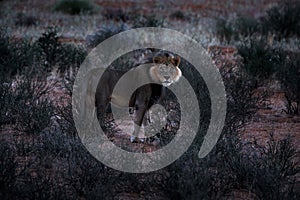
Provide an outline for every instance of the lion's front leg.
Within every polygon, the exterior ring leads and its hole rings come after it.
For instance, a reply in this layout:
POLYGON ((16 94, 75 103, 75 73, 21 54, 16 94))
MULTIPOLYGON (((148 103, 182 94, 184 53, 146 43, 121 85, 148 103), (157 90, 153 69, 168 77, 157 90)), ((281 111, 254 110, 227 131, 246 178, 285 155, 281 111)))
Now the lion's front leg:
POLYGON ((105 126, 105 120, 106 112, 110 99, 108 95, 108 94, 103 93, 99 92, 96 92, 96 97, 95 95, 96 103, 96 107, 97 115, 99 122, 101 126, 105 126))
MULTIPOLYGON (((141 126, 142 126, 144 119, 146 113, 149 105, 151 90, 149 87, 146 87, 139 91, 138 90, 135 97, 134 95, 135 101, 135 108, 134 127, 134 131, 130 138, 131 142, 135 141, 136 137, 142 138, 141 126)), ((144 141, 144 139, 139 139, 142 141, 144 141)))

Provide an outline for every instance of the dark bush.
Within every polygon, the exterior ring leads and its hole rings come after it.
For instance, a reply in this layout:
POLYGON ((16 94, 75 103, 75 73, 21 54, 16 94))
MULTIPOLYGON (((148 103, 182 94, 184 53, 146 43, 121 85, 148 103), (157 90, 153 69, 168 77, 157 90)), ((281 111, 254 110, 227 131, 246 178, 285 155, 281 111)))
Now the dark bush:
POLYGON ((299 198, 299 190, 298 193, 295 189, 295 183, 296 179, 295 175, 300 172, 300 167, 299 162, 295 160, 297 155, 297 151, 296 147, 292 144, 291 139, 289 136, 286 137, 281 140, 276 141, 273 134, 271 132, 270 136, 270 140, 267 144, 267 147, 261 149, 262 153, 261 162, 257 165, 262 165, 257 168, 257 177, 256 193, 263 199, 297 199, 297 195, 299 198))
POLYGON ((72 15, 85 14, 91 14, 95 12, 95 5, 89 0, 60 0, 55 4, 54 9, 55 11, 59 11, 64 13, 72 15))
POLYGON ((121 21, 121 22, 125 22, 129 20, 128 12, 127 14, 124 10, 120 9, 107 9, 103 14, 103 17, 104 15, 105 19, 110 20, 114 20, 118 22, 121 21))
POLYGON ((282 85, 285 92, 285 96, 287 101, 286 104, 286 108, 285 112, 289 114, 300 114, 300 89, 299 91, 300 85, 300 61, 299 54, 295 53, 297 54, 291 54, 287 56, 286 62, 282 66, 278 67, 278 69, 276 75, 279 80, 280 80, 281 84, 282 85))
POLYGON ((270 140, 267 145, 267 147, 260 147, 255 142, 247 145, 246 151, 241 149, 238 149, 232 153, 228 154, 228 163, 236 178, 237 187, 240 189, 246 189, 253 192, 261 199, 297 199, 297 191, 295 191, 295 175, 299 172, 300 168, 299 164, 294 160, 297 152, 289 137, 276 141, 275 140, 272 134, 270 134, 270 140))
MULTIPOLYGON (((34 173, 32 168, 26 168, 22 174, 21 173, 20 178, 22 178, 22 182, 18 182, 16 186, 16 191, 14 194, 14 198, 21 199, 49 199, 52 195, 54 184, 52 183, 51 182, 49 174, 47 174, 46 170, 41 170, 42 166, 39 166, 39 170, 35 169, 34 168, 34 173)), ((39 164, 37 160, 34 160, 35 164, 39 164)))
POLYGON ((242 69, 251 76, 255 79, 259 80, 263 80, 267 79, 274 73, 276 68, 284 63, 285 55, 281 49, 273 49, 262 39, 259 40, 250 38, 249 40, 245 40, 238 46, 238 50, 239 54, 243 57, 243 64, 242 69))
POLYGON ((87 52, 86 49, 79 45, 71 44, 62 44, 59 50, 58 63, 58 71, 63 74, 67 71, 73 69, 73 71, 76 71, 80 66, 86 57, 87 56, 87 52))
POLYGON ((18 13, 15 20, 15 24, 19 26, 35 26, 37 25, 39 21, 38 18, 28 15, 27 15, 23 13, 18 13))
POLYGON ((33 65, 40 66, 44 59, 43 58, 42 52, 39 46, 31 43, 25 40, 10 40, 5 31, 1 30, 0 33, 0 71, 1 75, 10 77, 22 72, 23 71, 27 69, 32 67, 33 65))
POLYGON ((243 127, 253 116, 257 110, 257 103, 261 102, 265 98, 265 94, 263 94, 259 97, 254 96, 254 91, 257 87, 256 88, 256 83, 252 81, 250 77, 242 73, 237 76, 233 76, 224 80, 226 90, 227 98, 227 110, 226 123, 226 127, 233 132, 243 127))
POLYGON ((5 30, 3 29, 1 29, 0 32, 0 49, 1 61, 0 59, 2 66, 4 61, 9 55, 9 38, 5 30))
POLYGON ((171 14, 170 13, 170 18, 173 19, 185 20, 189 18, 187 17, 186 17, 184 13, 182 11, 178 10, 176 11, 171 14))
POLYGON ((228 44, 233 39, 235 34, 234 29, 231 23, 224 19, 218 19, 216 22, 216 33, 218 38, 220 39, 221 43, 226 42, 228 44))
POLYGON ((17 163, 14 152, 12 148, 6 141, 2 140, 0 142, 0 189, 1 187, 0 194, 0 198, 3 199, 12 199, 14 194, 14 189, 16 178, 17 163))
POLYGON ((139 15, 134 18, 133 24, 133 28, 150 27, 163 27, 164 21, 163 19, 159 19, 154 15, 139 15))
POLYGON ((274 33, 276 37, 274 38, 277 39, 286 38, 294 36, 300 37, 300 24, 299 20, 300 16, 300 3, 297 1, 289 1, 285 0, 285 1, 279 3, 275 6, 266 11, 266 15, 258 19, 250 17, 242 16, 230 21, 225 19, 218 19, 216 23, 216 32, 217 36, 221 41, 229 43, 233 40, 243 39, 244 37, 253 36, 251 35, 265 36, 270 33, 274 33))
MULTIPOLYGON (((69 175, 66 179, 67 184, 73 188, 77 197, 88 197, 87 195, 93 191, 95 187, 105 181, 103 174, 104 172, 104 165, 91 156, 86 150, 84 146, 81 144, 80 140, 75 140, 71 147, 72 147, 70 156, 68 157, 68 161, 67 171, 69 175)), ((103 188, 101 192, 98 196, 105 193, 103 188)))
POLYGON ((3 103, 4 108, 6 105, 5 112, 1 113, 2 123, 8 123, 13 124, 16 129, 22 131, 29 133, 38 133, 48 126, 50 122, 50 119, 53 114, 53 109, 49 99, 45 96, 50 90, 50 86, 45 82, 29 77, 24 76, 19 80, 14 81, 14 88, 9 87, 7 91, 4 91, 1 95, 4 100, 1 104, 3 103))
POLYGON ((300 14, 300 2, 298 1, 286 1, 288 0, 278 3, 278 5, 273 7, 268 10, 267 9, 267 14, 264 21, 263 26, 268 28, 270 32, 276 33, 279 37, 279 39, 283 37, 286 38, 292 36, 300 36, 300 20, 299 22, 300 14))
POLYGON ((58 40, 59 38, 57 34, 58 33, 57 28, 49 27, 47 31, 43 33, 41 37, 37 40, 37 44, 40 46, 44 53, 46 57, 46 62, 45 64, 47 68, 50 68, 49 70, 51 71, 51 67, 58 62, 58 59, 60 54, 61 44, 58 40))
POLYGON ((37 40, 37 45, 41 48, 43 53, 45 56, 46 61, 44 65, 49 73, 50 71, 54 69, 52 68, 57 66, 60 73, 63 74, 68 70, 73 68, 74 69, 79 68, 79 67, 85 58, 87 54, 86 50, 82 47, 78 45, 72 44, 62 44, 59 40, 58 32, 57 28, 51 27, 49 27, 47 31, 43 33, 41 37, 37 40))
POLYGON ((64 132, 57 127, 52 131, 44 131, 40 133, 38 138, 39 144, 38 146, 37 144, 36 152, 42 157, 47 157, 49 161, 50 160, 52 160, 49 158, 68 158, 72 155, 71 154, 72 145, 76 145, 77 141, 66 132, 64 132))
POLYGON ((168 168, 171 174, 170 178, 167 180, 166 185, 162 186, 165 192, 172 199, 221 199, 231 187, 230 179, 231 179, 230 175, 228 172, 224 163, 216 153, 211 152, 206 158, 201 160, 197 156, 197 152, 192 153, 187 153, 169 167, 168 168))
POLYGON ((7 77, 0 76, 0 86, 1 84, 0 91, 0 127, 6 124, 8 124, 12 123, 12 119, 9 116, 8 112, 10 111, 11 107, 11 102, 12 94, 10 90, 11 85, 11 81, 6 78, 7 77))
POLYGON ((233 41, 235 41, 251 36, 255 34, 261 35, 262 33, 262 29, 260 20, 251 17, 241 16, 234 19, 235 20, 217 19, 216 24, 216 34, 219 39, 220 39, 221 43, 225 42, 228 44, 233 41))
POLYGON ((238 17, 235 21, 234 27, 235 29, 236 34, 241 36, 244 37, 250 36, 256 33, 260 33, 261 32, 260 27, 261 29, 260 21, 254 18, 248 17, 238 17))
POLYGON ((127 30, 130 28, 125 24, 117 24, 111 23, 113 24, 109 24, 101 26, 93 35, 88 35, 86 40, 87 42, 87 46, 91 48, 95 47, 102 42, 108 38, 114 35, 127 30))
MULTIPOLYGON (((253 116, 256 110, 256 103, 260 100, 253 96, 253 90, 256 88, 247 75, 241 72, 231 73, 221 70, 221 73, 223 77, 227 95, 227 113, 225 126, 222 134, 217 144, 211 152, 203 159, 198 159, 197 154, 203 140, 200 136, 205 135, 209 122, 209 113, 206 113, 210 106, 209 101, 202 98, 209 96, 203 89, 206 88, 201 84, 196 87, 200 91, 200 96, 199 101, 204 105, 204 109, 199 109, 206 112, 200 115, 202 116, 200 129, 194 142, 188 151, 177 161, 168 167, 171 175, 167 182, 163 187, 166 193, 173 199, 220 199, 224 198, 238 185, 243 183, 235 181, 236 173, 229 166, 227 159, 233 159, 232 155, 242 147, 238 134, 238 130, 244 126, 253 116)), ((199 79, 190 80, 193 87, 197 81, 199 85, 199 79)), ((227 65, 230 63, 225 63, 224 69, 233 67, 227 65)), ((188 75, 183 70, 184 76, 188 75)))
POLYGON ((235 54, 233 60, 229 60, 229 59, 225 57, 221 50, 217 48, 212 50, 211 55, 220 72, 223 79, 227 97, 227 106, 226 125, 225 127, 234 132, 245 125, 245 123, 249 121, 257 110, 257 105, 262 102, 266 98, 267 94, 262 93, 258 96, 254 96, 254 92, 257 88, 257 82, 243 70, 241 68, 243 64, 243 60, 238 53, 235 54))
POLYGON ((74 118, 73 120, 72 106, 73 105, 69 104, 66 106, 59 106, 55 108, 55 113, 58 117, 59 115, 60 120, 58 120, 58 123, 62 132, 66 133, 74 137, 78 136, 77 135, 77 131, 75 125, 74 118))

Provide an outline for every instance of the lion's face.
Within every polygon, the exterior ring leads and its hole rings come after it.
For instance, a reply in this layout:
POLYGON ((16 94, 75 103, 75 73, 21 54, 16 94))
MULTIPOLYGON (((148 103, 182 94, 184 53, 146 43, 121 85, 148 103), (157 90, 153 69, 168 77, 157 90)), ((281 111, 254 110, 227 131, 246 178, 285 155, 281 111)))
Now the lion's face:
POLYGON ((177 57, 172 56, 169 54, 165 54, 161 56, 157 56, 153 58, 154 65, 150 70, 150 74, 152 78, 153 79, 162 84, 163 86, 167 87, 174 83, 178 81, 182 74, 182 73, 178 66, 179 66, 180 62, 180 58, 176 56, 177 57))

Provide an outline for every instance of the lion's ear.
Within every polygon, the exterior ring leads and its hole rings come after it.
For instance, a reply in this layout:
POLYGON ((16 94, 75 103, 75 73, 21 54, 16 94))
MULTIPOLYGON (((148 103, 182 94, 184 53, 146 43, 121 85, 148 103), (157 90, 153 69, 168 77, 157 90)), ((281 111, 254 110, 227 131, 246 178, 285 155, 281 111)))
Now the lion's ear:
POLYGON ((179 66, 181 60, 179 56, 175 56, 172 60, 173 65, 175 66, 179 66))
POLYGON ((164 62, 164 58, 163 58, 159 56, 155 56, 154 58, 153 56, 153 62, 157 64, 163 63, 164 62))

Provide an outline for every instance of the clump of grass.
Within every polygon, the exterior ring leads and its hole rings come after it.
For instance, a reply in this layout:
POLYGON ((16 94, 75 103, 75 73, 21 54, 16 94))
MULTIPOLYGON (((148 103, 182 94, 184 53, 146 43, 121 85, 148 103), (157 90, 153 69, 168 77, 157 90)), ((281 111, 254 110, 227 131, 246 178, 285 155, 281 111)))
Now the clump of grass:
POLYGON ((60 0, 55 4, 54 9, 55 11, 59 11, 64 13, 72 15, 85 14, 91 14, 95 12, 95 5, 89 0, 60 0))

